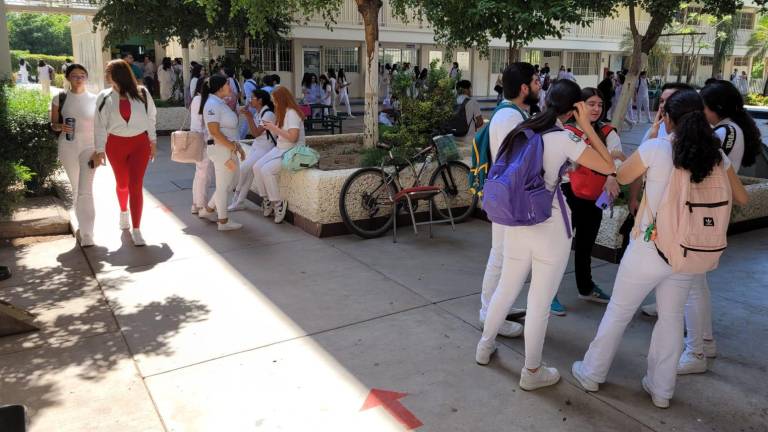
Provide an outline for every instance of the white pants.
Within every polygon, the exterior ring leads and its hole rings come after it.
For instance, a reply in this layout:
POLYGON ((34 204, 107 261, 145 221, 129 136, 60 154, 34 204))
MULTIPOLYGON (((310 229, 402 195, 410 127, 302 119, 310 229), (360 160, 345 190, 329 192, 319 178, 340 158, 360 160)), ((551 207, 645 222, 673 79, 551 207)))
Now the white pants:
POLYGON ((638 95, 636 102, 637 110, 636 114, 638 121, 643 114, 644 110, 650 123, 652 122, 650 110, 649 100, 648 96, 643 97, 638 95))
POLYGON ((493 341, 510 308, 521 291, 528 275, 532 271, 531 281, 527 301, 527 309, 524 332, 525 346, 525 367, 531 369, 541 366, 542 351, 550 312, 550 305, 558 289, 565 270, 570 252, 571 241, 567 235, 565 224, 559 210, 553 208, 553 215, 546 221, 535 226, 504 227, 503 254, 503 266, 498 286, 491 298, 481 342, 493 341))
POLYGON ((226 161, 232 159, 236 158, 232 151, 222 145, 216 144, 207 146, 207 153, 214 167, 216 188, 213 197, 209 202, 208 207, 215 207, 220 221, 228 218, 227 207, 229 200, 229 196, 232 190, 234 181, 237 177, 238 172, 228 170, 225 165, 226 161))
POLYGON ((712 320, 710 292, 706 276, 706 274, 696 274, 693 279, 693 283, 690 290, 685 308, 686 337, 685 340, 686 348, 697 354, 703 353, 703 340, 713 340, 712 320))
POLYGON ((89 167, 88 163, 95 150, 93 149, 88 149, 80 151, 63 148, 59 153, 59 158, 72 186, 73 201, 76 217, 81 234, 92 236, 94 228, 95 212, 92 190, 95 170, 89 167))
POLYGON ((235 196, 233 204, 239 204, 245 201, 246 198, 254 179, 254 165, 274 147, 271 142, 255 141, 254 142, 248 155, 245 160, 240 164, 240 171, 239 180, 235 190, 235 196))
POLYGON ((653 244, 639 240, 632 240, 620 264, 610 301, 603 317, 596 335, 584 357, 583 371, 588 378, 599 383, 604 382, 625 330, 637 310, 647 295, 655 288, 658 313, 658 318, 653 330, 647 360, 648 367, 647 372, 650 388, 654 394, 662 398, 671 399, 674 392, 678 361, 682 352, 683 320, 683 310, 694 276, 690 274, 674 274, 670 266, 663 261, 653 244))
POLYGON ((482 284, 481 299, 480 320, 485 320, 490 302, 498 286, 502 271, 505 231, 503 225, 492 223, 492 240, 491 247, 482 284))
POLYGON ((40 81, 41 87, 41 91, 43 96, 50 96, 50 88, 51 80, 41 79, 40 81))
POLYGON ((349 100, 348 92, 344 92, 339 95, 338 102, 341 106, 341 104, 345 104, 347 113, 348 116, 352 116, 351 108, 349 100))
POLYGON ((210 160, 206 153, 203 160, 195 163, 196 167, 192 185, 193 203, 196 207, 200 208, 204 207, 208 203, 207 192, 208 186, 210 182, 210 175, 213 168, 210 160))
POLYGON ((279 186, 279 176, 282 165, 282 155, 289 149, 281 149, 274 147, 254 164, 253 169, 254 179, 254 183, 260 196, 268 199, 273 202, 282 201, 279 186))

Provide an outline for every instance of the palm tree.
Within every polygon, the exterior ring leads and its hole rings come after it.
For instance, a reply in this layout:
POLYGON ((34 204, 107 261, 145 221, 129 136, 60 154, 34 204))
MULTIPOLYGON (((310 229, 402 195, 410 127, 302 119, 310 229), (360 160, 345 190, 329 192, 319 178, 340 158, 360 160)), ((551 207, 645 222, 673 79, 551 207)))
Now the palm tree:
MULTIPOLYGON (((757 57, 764 63, 765 59, 768 55, 768 15, 760 18, 747 43, 748 50, 746 55, 750 57, 757 57)), ((768 80, 765 80, 766 82, 764 86, 763 95, 768 95, 768 80)))

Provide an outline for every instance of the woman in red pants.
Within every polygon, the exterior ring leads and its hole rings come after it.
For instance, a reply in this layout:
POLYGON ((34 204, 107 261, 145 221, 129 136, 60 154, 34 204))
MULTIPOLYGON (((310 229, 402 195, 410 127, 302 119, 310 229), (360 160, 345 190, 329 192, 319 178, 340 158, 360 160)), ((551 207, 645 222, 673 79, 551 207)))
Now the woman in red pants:
POLYGON ((95 131, 95 143, 96 151, 92 158, 94 166, 103 164, 105 154, 112 167, 116 180, 116 190, 120 208, 120 229, 125 230, 131 229, 131 237, 135 246, 144 246, 145 242, 140 231, 140 225, 143 206, 143 179, 149 160, 154 158, 156 151, 156 108, 149 92, 143 87, 138 86, 136 79, 128 63, 122 60, 113 60, 106 66, 105 75, 112 87, 101 92, 96 100, 95 131), (130 203, 130 221, 128 210, 130 203))

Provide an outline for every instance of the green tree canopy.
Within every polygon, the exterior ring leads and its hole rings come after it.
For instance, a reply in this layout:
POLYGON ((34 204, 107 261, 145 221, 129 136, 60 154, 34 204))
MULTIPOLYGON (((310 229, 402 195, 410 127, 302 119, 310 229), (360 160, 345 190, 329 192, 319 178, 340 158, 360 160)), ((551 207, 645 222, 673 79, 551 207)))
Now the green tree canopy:
POLYGON ((39 54, 72 56, 72 41, 70 27, 70 18, 66 15, 29 13, 9 13, 8 18, 8 27, 11 50, 21 50, 39 54))

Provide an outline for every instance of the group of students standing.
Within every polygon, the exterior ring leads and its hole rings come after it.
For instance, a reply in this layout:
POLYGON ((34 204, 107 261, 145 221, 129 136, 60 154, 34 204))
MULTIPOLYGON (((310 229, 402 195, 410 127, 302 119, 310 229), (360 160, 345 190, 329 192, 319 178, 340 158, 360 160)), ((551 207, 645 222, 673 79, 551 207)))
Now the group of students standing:
MULTIPOLYGON (((329 68, 327 74, 322 74, 318 77, 315 73, 305 73, 301 82, 303 99, 302 102, 307 105, 320 104, 331 107, 331 112, 326 114, 330 114, 337 115, 337 104, 345 105, 347 118, 354 118, 351 109, 349 97, 349 89, 350 83, 343 69, 339 69, 338 72, 333 68, 329 68)), ((319 116, 323 112, 315 112, 312 116, 319 116)))
POLYGON ((712 332, 710 296, 705 274, 675 273, 649 239, 635 234, 651 231, 674 168, 689 172, 693 182, 700 182, 718 167, 725 168, 734 204, 745 205, 748 196, 736 173, 740 167, 753 164, 761 146, 760 133, 745 109, 739 92, 729 81, 713 80, 700 93, 683 84, 665 85, 653 126, 636 152, 625 157, 617 131, 602 122, 607 97, 597 88, 581 88, 574 82, 566 79, 555 81, 547 92, 544 111, 531 117, 530 108, 539 102, 541 81, 532 64, 515 62, 504 70, 502 79, 504 99, 491 116, 489 128, 491 161, 496 161, 505 141, 526 128, 543 135, 543 177, 547 189, 557 195, 561 187, 568 204, 559 199, 552 200, 552 216, 542 223, 529 226, 492 225, 492 244, 482 286, 479 319, 484 331, 476 349, 476 363, 487 365, 496 349, 496 335, 510 337, 525 336, 525 362, 520 375, 520 388, 532 390, 558 383, 560 375, 556 369, 543 365, 542 352, 549 317, 571 251, 571 225, 575 230, 576 276, 580 299, 608 304, 597 333, 582 360, 574 362, 571 373, 585 390, 595 392, 605 380, 625 330, 646 296, 655 290, 658 313, 648 355, 648 368, 641 384, 657 407, 668 408, 678 374, 706 372, 706 358, 716 356, 712 332), (622 258, 610 296, 596 285, 590 275, 590 255, 603 212, 595 206, 596 197, 575 194, 576 185, 560 184, 560 168, 570 162, 571 184, 583 169, 604 177, 603 191, 615 198, 619 193, 619 185, 633 185, 629 203, 632 214, 638 211, 637 197, 642 189, 647 210, 636 215, 634 233, 622 258), (530 273, 525 326, 506 318, 530 273), (688 335, 683 339, 684 325, 688 335))

